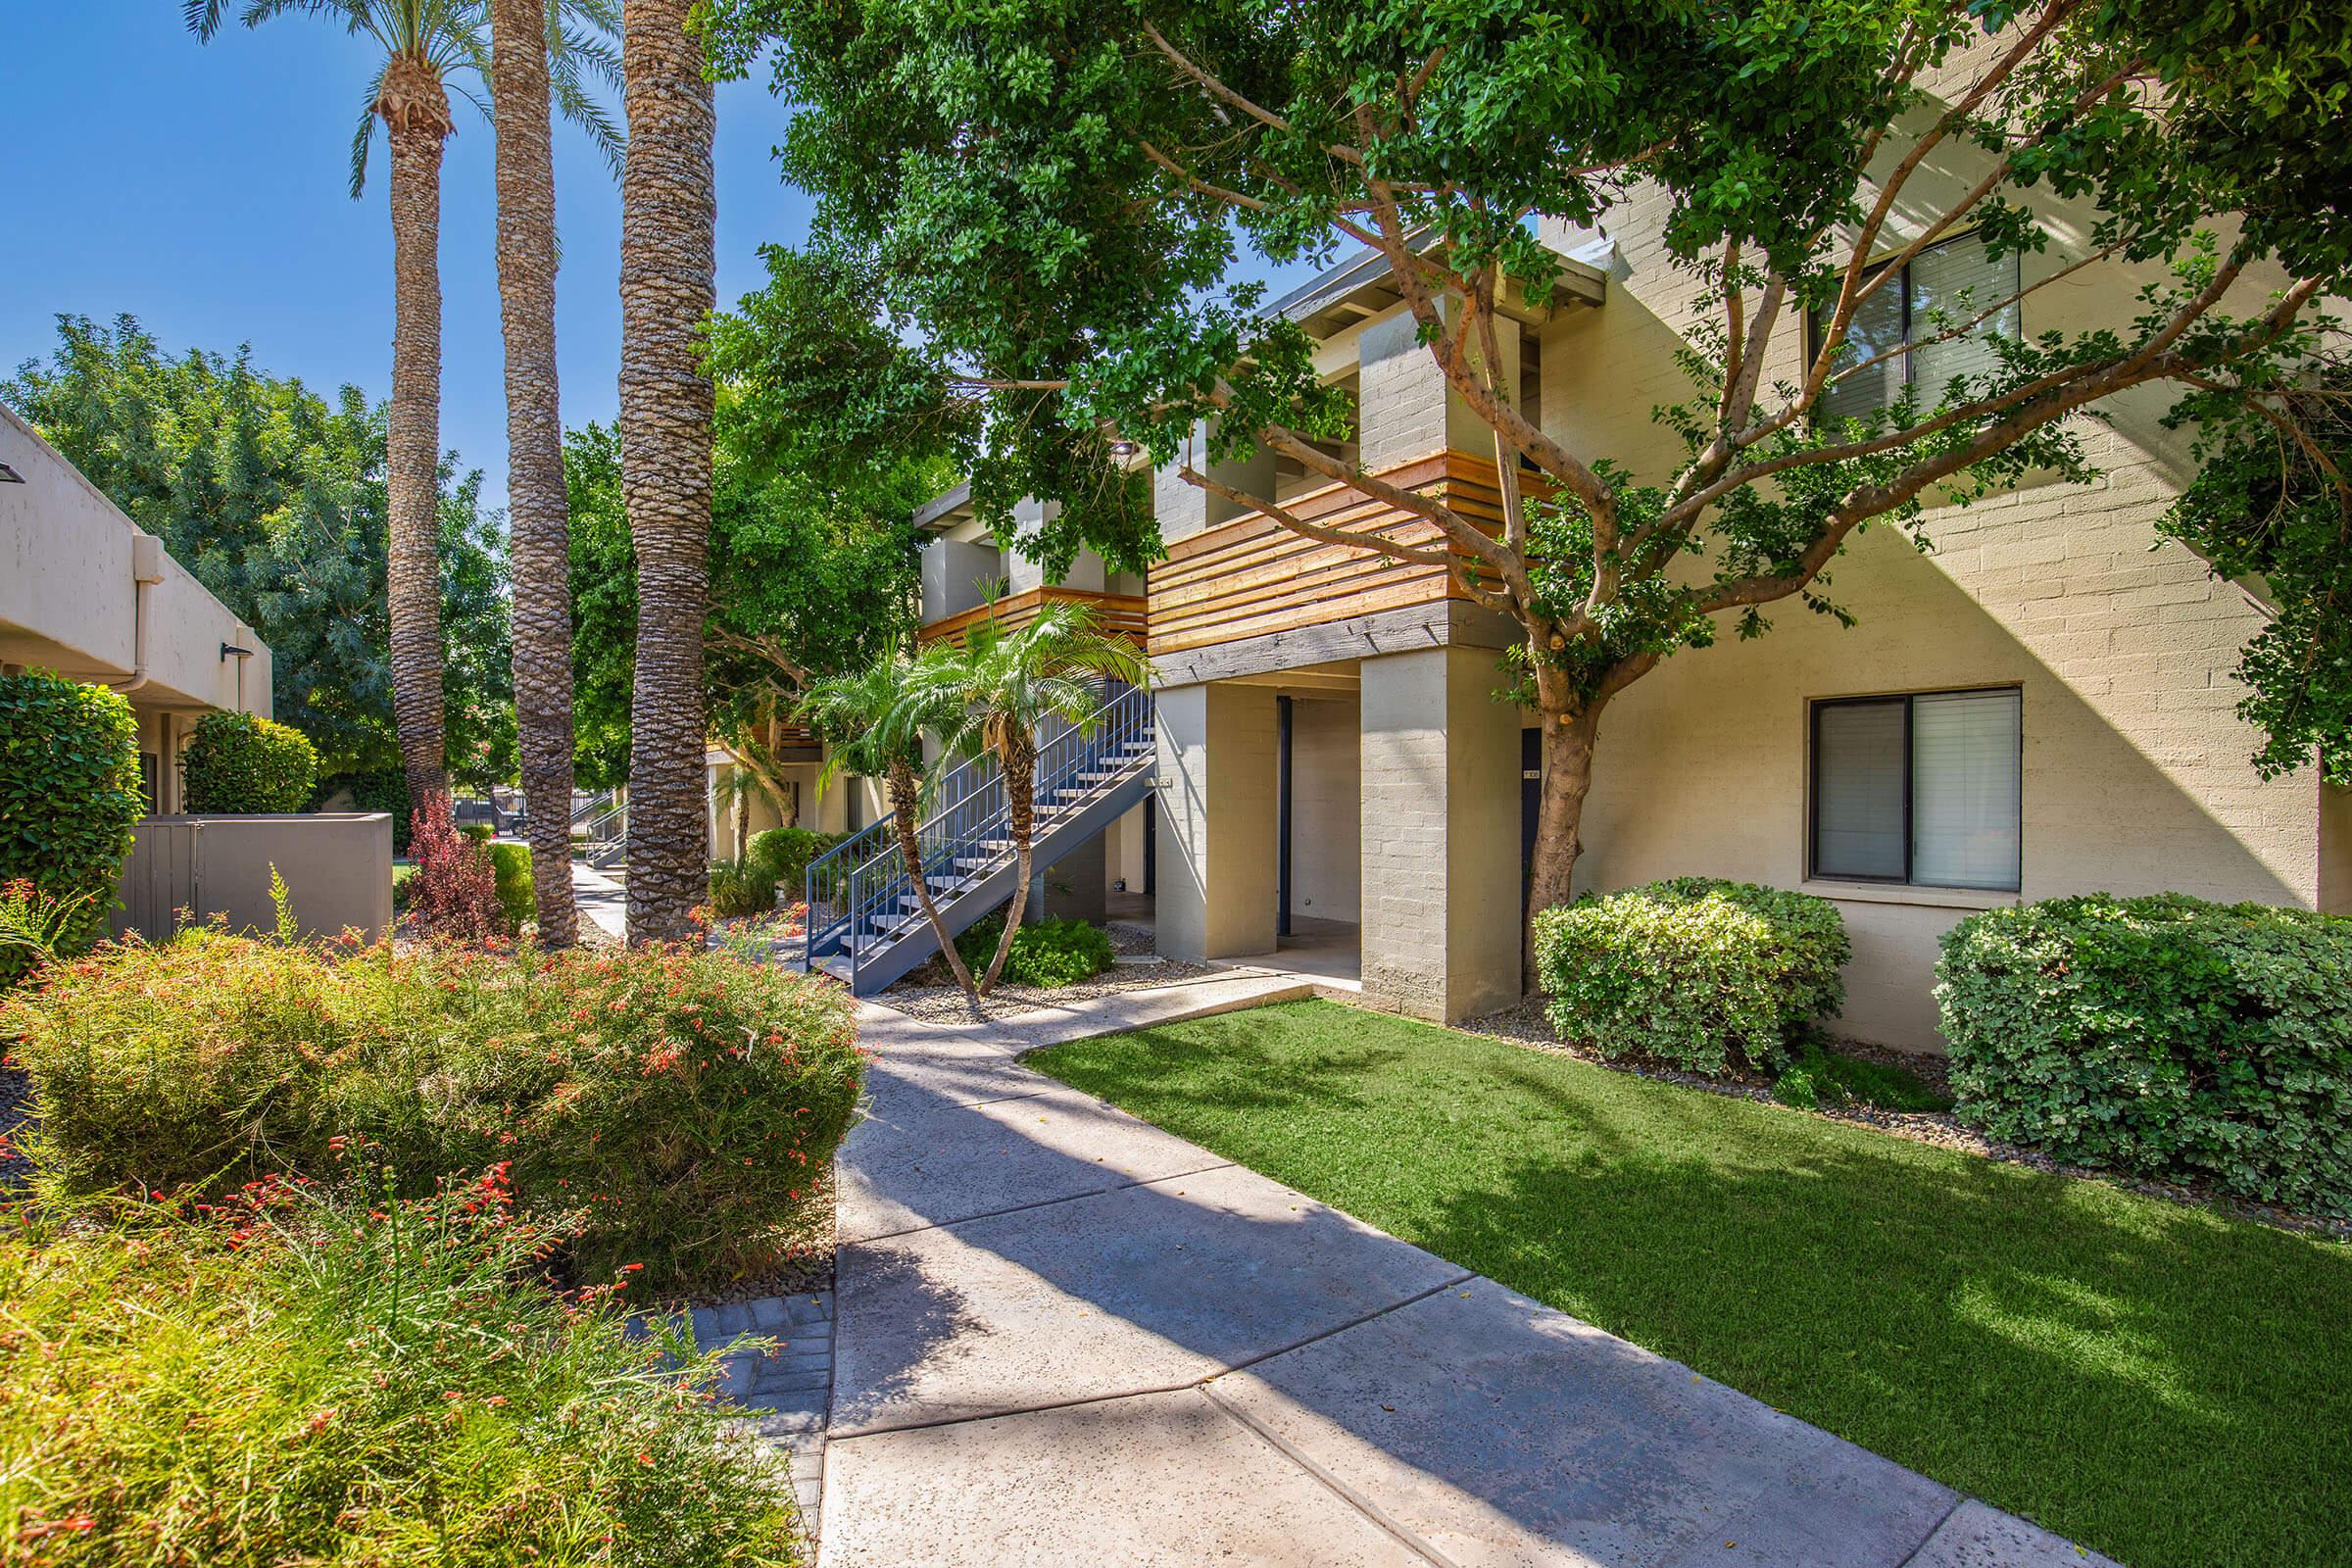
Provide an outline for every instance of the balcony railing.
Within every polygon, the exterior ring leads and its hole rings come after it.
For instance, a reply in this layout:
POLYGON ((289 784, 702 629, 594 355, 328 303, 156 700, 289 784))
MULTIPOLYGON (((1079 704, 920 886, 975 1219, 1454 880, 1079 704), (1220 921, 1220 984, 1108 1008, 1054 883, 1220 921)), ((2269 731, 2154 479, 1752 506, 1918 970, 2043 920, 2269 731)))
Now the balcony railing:
POLYGON ((923 645, 959 639, 973 626, 989 618, 991 612, 1006 629, 1018 629, 1036 619, 1048 603, 1081 603, 1093 607, 1100 630, 1129 638, 1141 646, 1148 632, 1148 601, 1145 597, 1054 587, 1040 587, 939 619, 921 627, 917 638, 923 645))
MULTIPOLYGON (((1172 543, 1149 579, 1150 651, 1160 656, 1463 596, 1445 570, 1308 538, 1254 511, 1172 543)), ((1442 501, 1491 532, 1499 530, 1503 513, 1494 464, 1451 451, 1388 469, 1379 476, 1395 486, 1442 501)), ((1424 546, 1440 538, 1437 524, 1335 483, 1287 502, 1285 511, 1325 527, 1424 546)))

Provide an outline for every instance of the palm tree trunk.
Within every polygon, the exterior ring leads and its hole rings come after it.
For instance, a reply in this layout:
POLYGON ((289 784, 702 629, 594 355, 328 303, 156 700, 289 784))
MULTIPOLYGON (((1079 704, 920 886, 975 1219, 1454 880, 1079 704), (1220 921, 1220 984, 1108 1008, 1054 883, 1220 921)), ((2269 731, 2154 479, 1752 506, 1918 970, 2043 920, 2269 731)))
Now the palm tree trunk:
POLYGON ((983 997, 992 990, 1005 964, 1024 913, 1031 878, 1033 852, 1035 752, 1033 741, 1022 727, 1013 725, 1000 745, 999 757, 1006 795, 1008 826, 1015 853, 1016 882, 1008 904, 1004 928, 997 950, 978 989, 983 997))
POLYGON ((740 867, 746 857, 751 799, 750 786, 742 776, 738 775, 734 782, 731 817, 732 858, 740 867))
POLYGON ((711 494, 713 390, 703 370, 700 331, 714 303, 713 101, 700 47, 686 32, 694 0, 627 0, 622 9, 624 98, 629 135, 622 184, 620 422, 624 499, 637 560, 639 610, 633 699, 627 891, 629 938, 635 943, 683 939, 707 885, 704 649, 711 494))
POLYGON ((446 91, 429 64, 397 55, 388 65, 378 109, 388 127, 391 222, 394 240, 395 315, 392 389, 387 430, 389 648, 396 732, 412 802, 424 803, 445 795, 437 464, 441 355, 441 298, 437 259, 442 146, 450 127, 446 91))
POLYGON ((893 759, 886 775, 901 853, 919 906, 934 933, 943 956, 966 995, 974 1018, 981 1018, 980 994, 931 895, 919 836, 919 792, 913 768, 902 760, 893 759))
POLYGON ((492 87, 496 121, 497 257, 504 338, 509 438, 510 547, 513 583, 513 665, 521 779, 528 819, 539 942, 543 948, 567 948, 577 941, 577 915, 572 894, 569 821, 573 784, 572 638, 568 585, 568 507, 563 465, 554 300, 556 262, 549 73, 543 0, 493 0, 490 10, 493 47, 492 87))

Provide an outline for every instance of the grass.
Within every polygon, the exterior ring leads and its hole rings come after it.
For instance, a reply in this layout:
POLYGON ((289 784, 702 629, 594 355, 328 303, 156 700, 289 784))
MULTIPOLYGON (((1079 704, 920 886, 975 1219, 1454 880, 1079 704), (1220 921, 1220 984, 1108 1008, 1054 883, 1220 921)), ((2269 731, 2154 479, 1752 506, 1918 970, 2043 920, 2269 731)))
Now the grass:
POLYGON ((1387 1230, 2137 1568, 2352 1564, 2352 1248, 1758 1104, 1329 1003, 1302 1002, 1057 1047, 1029 1058, 1044 1070, 1387 1230))

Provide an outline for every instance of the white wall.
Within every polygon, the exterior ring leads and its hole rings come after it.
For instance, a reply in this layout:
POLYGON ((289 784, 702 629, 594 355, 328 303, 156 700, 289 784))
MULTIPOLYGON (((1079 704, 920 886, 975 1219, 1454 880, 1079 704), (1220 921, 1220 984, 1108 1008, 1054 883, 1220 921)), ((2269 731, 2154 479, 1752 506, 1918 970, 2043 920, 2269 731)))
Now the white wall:
POLYGON ((1292 913, 1353 923, 1360 918, 1360 832, 1361 767, 1357 702, 1300 699, 1293 700, 1292 773, 1292 913))

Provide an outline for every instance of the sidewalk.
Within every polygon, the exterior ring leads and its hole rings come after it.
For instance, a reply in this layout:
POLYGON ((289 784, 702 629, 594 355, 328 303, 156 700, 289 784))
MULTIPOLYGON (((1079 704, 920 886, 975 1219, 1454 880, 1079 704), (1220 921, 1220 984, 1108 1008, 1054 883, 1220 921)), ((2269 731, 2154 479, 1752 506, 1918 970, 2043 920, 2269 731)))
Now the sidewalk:
POLYGON ((1656 1568, 1697 1563, 1844 1568, 2053 1568, 2105 1560, 1394 1238, 1019 1065, 1014 1055, 1038 1046, 1281 1000, 1309 989, 1295 976, 1237 973, 992 1025, 925 1026, 872 1005, 861 1007, 872 1108, 839 1154, 835 1359, 819 1568, 876 1565, 1557 1564, 1656 1568))
POLYGON ((590 920, 616 939, 625 941, 626 901, 624 888, 620 883, 575 858, 571 863, 574 900, 580 916, 590 920))

